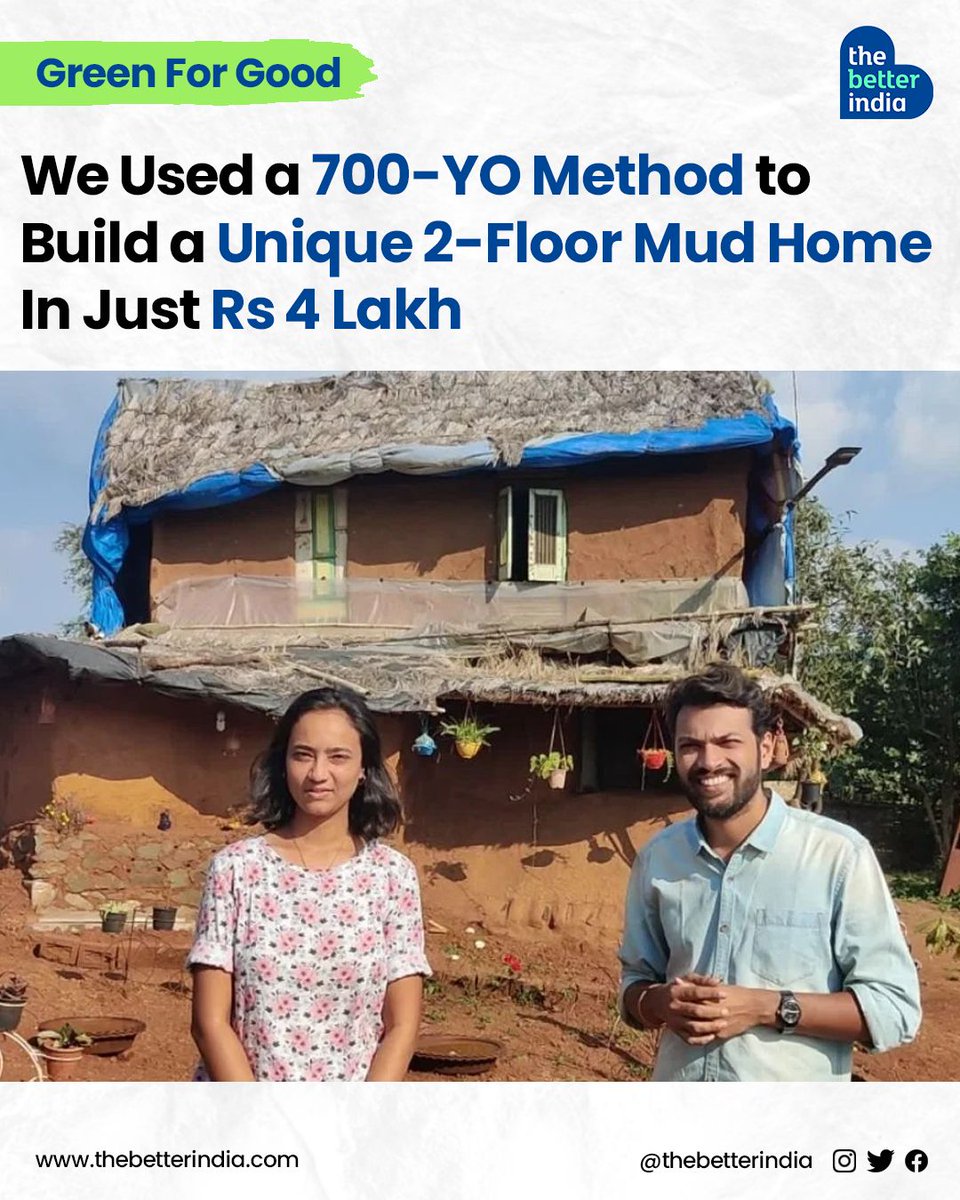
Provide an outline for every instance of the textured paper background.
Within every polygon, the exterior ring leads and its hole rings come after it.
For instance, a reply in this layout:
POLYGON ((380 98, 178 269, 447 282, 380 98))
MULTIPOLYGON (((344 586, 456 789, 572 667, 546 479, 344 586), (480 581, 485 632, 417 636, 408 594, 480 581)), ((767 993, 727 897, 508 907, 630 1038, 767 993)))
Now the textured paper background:
MULTIPOLYGON (((91 0, 86 4, 2 5, 6 38, 222 38, 311 37, 349 41, 373 58, 379 78, 360 103, 251 109, 4 109, 0 168, 0 362, 5 369, 344 369, 353 367, 946 369, 960 366, 955 57, 960 9, 948 0, 910 5, 884 0, 868 7, 830 3, 503 3, 207 3, 128 6, 91 0), (441 216, 463 226, 520 217, 558 227, 688 218, 699 226, 778 219, 834 228, 927 229, 936 252, 925 266, 488 268, 468 258, 439 272, 371 269, 348 284, 366 291, 434 283, 461 296, 467 327, 458 334, 309 333, 281 328, 268 334, 20 332, 19 292, 42 275, 20 263, 20 222, 30 218, 70 227, 105 215, 131 222, 154 214, 166 225, 212 227, 222 215, 280 227, 297 214, 318 225, 401 229, 441 216), (592 161, 645 150, 669 162, 720 160, 735 152, 804 162, 814 182, 803 198, 720 200, 463 198, 440 185, 397 199, 266 200, 86 198, 32 200, 23 187, 20 153, 69 153, 113 163, 122 152, 153 152, 164 158, 222 160, 242 152, 306 161, 314 151, 403 151, 415 165, 434 166, 442 153, 579 153, 592 161), (846 31, 867 20, 886 28, 903 58, 929 70, 937 91, 932 109, 917 122, 841 122, 837 116, 837 50, 846 31)), ((0 1088, 0 1176, 5 1194, 77 1198, 230 1190, 236 1195, 478 1197, 493 1193, 585 1198, 656 1187, 678 1196, 763 1194, 883 1197, 944 1192, 955 1186, 957 1085, 900 1085, 850 1089, 745 1087, 719 1094, 709 1089, 618 1085, 481 1085, 360 1088, 67 1085, 0 1088), (34 1152, 100 1149, 298 1152, 300 1171, 38 1171, 34 1152), (641 1152, 666 1149, 815 1152, 816 1172, 638 1173, 641 1152), (895 1163, 884 1176, 834 1175, 829 1155, 844 1147, 897 1150, 895 1163), (932 1164, 923 1176, 909 1176, 901 1159, 912 1148, 926 1149, 932 1164)), ((223 282, 224 268, 98 267, 95 286, 155 293, 223 282)), ((257 290, 289 294, 324 277, 303 266, 257 275, 257 290)), ((44 273, 68 295, 87 268, 66 266, 44 273)))
POLYGON ((737 368, 925 369, 960 365, 960 319, 950 299, 960 281, 955 212, 957 97, 953 82, 960 9, 948 0, 904 6, 891 0, 860 7, 825 2, 696 4, 673 2, 545 3, 361 3, 344 4, 65 5, 5 5, 7 37, 211 38, 306 37, 347 41, 372 58, 378 78, 360 102, 223 109, 173 107, 5 110, 0 186, 4 294, 0 306, 0 350, 7 368, 225 369, 350 367, 737 368), (129 331, 20 333, 20 291, 27 285, 75 298, 101 287, 152 295, 236 285, 291 301, 306 284, 330 287, 321 269, 311 266, 41 265, 20 264, 19 224, 29 218, 71 228, 103 216, 212 230, 220 218, 285 229, 298 214, 310 227, 421 228, 433 218, 447 218, 467 235, 487 221, 523 218, 557 228, 684 220, 701 228, 802 221, 810 228, 926 229, 935 251, 926 264, 486 265, 472 249, 452 264, 364 267, 343 280, 353 294, 382 294, 403 283, 413 291, 435 285, 460 297, 466 326, 459 332, 339 332, 279 326, 265 332, 129 331), (312 152, 403 151, 414 166, 437 167, 442 153, 579 154, 592 161, 645 151, 672 163, 721 161, 734 152, 803 162, 812 174, 811 188, 801 197, 763 197, 750 179, 744 197, 607 197, 455 196, 444 182, 419 184, 400 197, 200 197, 28 197, 19 155, 72 153, 115 165, 123 152, 152 152, 165 159, 225 161, 247 149, 260 161, 281 158, 309 162, 312 152), (838 47, 847 31, 868 19, 888 29, 903 60, 925 67, 937 89, 932 109, 916 121, 841 121, 838 117, 838 47))

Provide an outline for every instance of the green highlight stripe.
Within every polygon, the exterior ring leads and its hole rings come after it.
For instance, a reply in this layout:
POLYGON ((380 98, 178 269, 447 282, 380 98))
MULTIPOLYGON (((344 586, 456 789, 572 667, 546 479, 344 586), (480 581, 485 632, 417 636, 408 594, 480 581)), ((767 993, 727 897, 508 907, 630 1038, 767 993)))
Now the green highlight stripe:
POLYGON ((152 104, 233 105, 329 101, 361 98, 361 87, 376 79, 372 61, 349 44, 303 40, 273 40, 257 42, 5 42, 0 45, 0 106, 71 106, 152 104))

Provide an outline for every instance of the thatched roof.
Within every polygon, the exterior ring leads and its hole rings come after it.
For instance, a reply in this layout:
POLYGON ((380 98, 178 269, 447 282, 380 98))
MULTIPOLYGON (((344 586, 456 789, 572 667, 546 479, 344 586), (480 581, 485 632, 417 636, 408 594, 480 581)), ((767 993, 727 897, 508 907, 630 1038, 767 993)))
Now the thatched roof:
MULTIPOLYGON (((449 702, 468 699, 479 703, 569 707, 648 706, 657 704, 671 681, 687 672, 680 666, 610 667, 589 663, 550 661, 529 650, 511 662, 508 657, 481 659, 450 646, 433 648, 409 642, 332 646, 295 643, 258 648, 231 641, 194 643, 177 638, 170 640, 127 632, 107 642, 82 642, 51 637, 18 635, 0 640, 0 682, 54 667, 75 681, 138 684, 172 696, 191 697, 279 716, 297 693, 327 684, 346 684, 362 692, 373 710, 386 713, 441 713, 449 702)), ((755 677, 795 723, 820 727, 837 748, 857 742, 862 734, 855 723, 827 708, 790 677, 756 670, 755 677)))
POLYGON ((116 513, 122 505, 141 506, 217 472, 239 472, 259 463, 283 478, 295 478, 298 467, 345 456, 362 459, 354 470, 386 470, 384 452, 405 447, 470 447, 486 441, 500 464, 516 464, 525 445, 538 439, 581 433, 633 433, 671 428, 696 429, 711 419, 762 412, 765 383, 746 372, 355 372, 309 381, 266 384, 252 381, 121 379, 117 411, 107 434, 103 459, 104 485, 93 508, 102 515, 116 513))

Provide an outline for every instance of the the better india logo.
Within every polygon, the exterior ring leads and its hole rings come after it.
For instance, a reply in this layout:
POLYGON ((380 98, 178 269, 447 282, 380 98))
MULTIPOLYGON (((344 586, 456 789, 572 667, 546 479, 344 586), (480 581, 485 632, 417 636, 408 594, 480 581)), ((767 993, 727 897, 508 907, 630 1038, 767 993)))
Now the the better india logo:
POLYGON ((926 112, 933 100, 933 82, 925 70, 912 65, 897 63, 893 41, 882 29, 874 26, 861 26, 848 33, 842 42, 840 54, 840 118, 845 119, 913 119, 926 112))

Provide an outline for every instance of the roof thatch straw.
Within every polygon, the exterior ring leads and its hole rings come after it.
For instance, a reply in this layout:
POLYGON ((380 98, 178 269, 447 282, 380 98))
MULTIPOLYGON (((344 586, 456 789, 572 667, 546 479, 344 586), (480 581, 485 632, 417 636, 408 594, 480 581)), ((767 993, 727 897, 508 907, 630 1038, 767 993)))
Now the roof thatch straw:
POLYGON ((516 464, 525 445, 533 440, 574 433, 630 433, 667 428, 698 428, 709 419, 762 411, 762 398, 769 389, 760 378, 745 372, 354 372, 311 381, 266 384, 249 381, 121 379, 120 403, 108 436, 103 463, 107 483, 93 508, 110 515, 123 506, 141 506, 217 472, 237 472, 259 463, 285 477, 285 468, 311 458, 412 445, 446 447, 487 440, 502 465, 516 464))
MULTIPOLYGON (((441 712, 450 699, 548 707, 643 707, 658 704, 669 683, 687 671, 666 665, 635 668, 536 661, 526 651, 509 668, 502 658, 476 662, 447 650, 391 643, 330 647, 304 644, 240 649, 232 639, 193 647, 179 639, 149 638, 128 633, 112 642, 80 642, 50 637, 17 635, 0 640, 0 680, 17 678, 55 664, 73 679, 142 685, 170 695, 201 698, 279 716, 298 693, 326 684, 345 683, 363 693, 374 711, 402 713, 441 712)), ((791 678, 762 670, 753 674, 781 708, 800 725, 813 724, 824 731, 837 748, 860 740, 859 727, 820 703, 791 678)))

